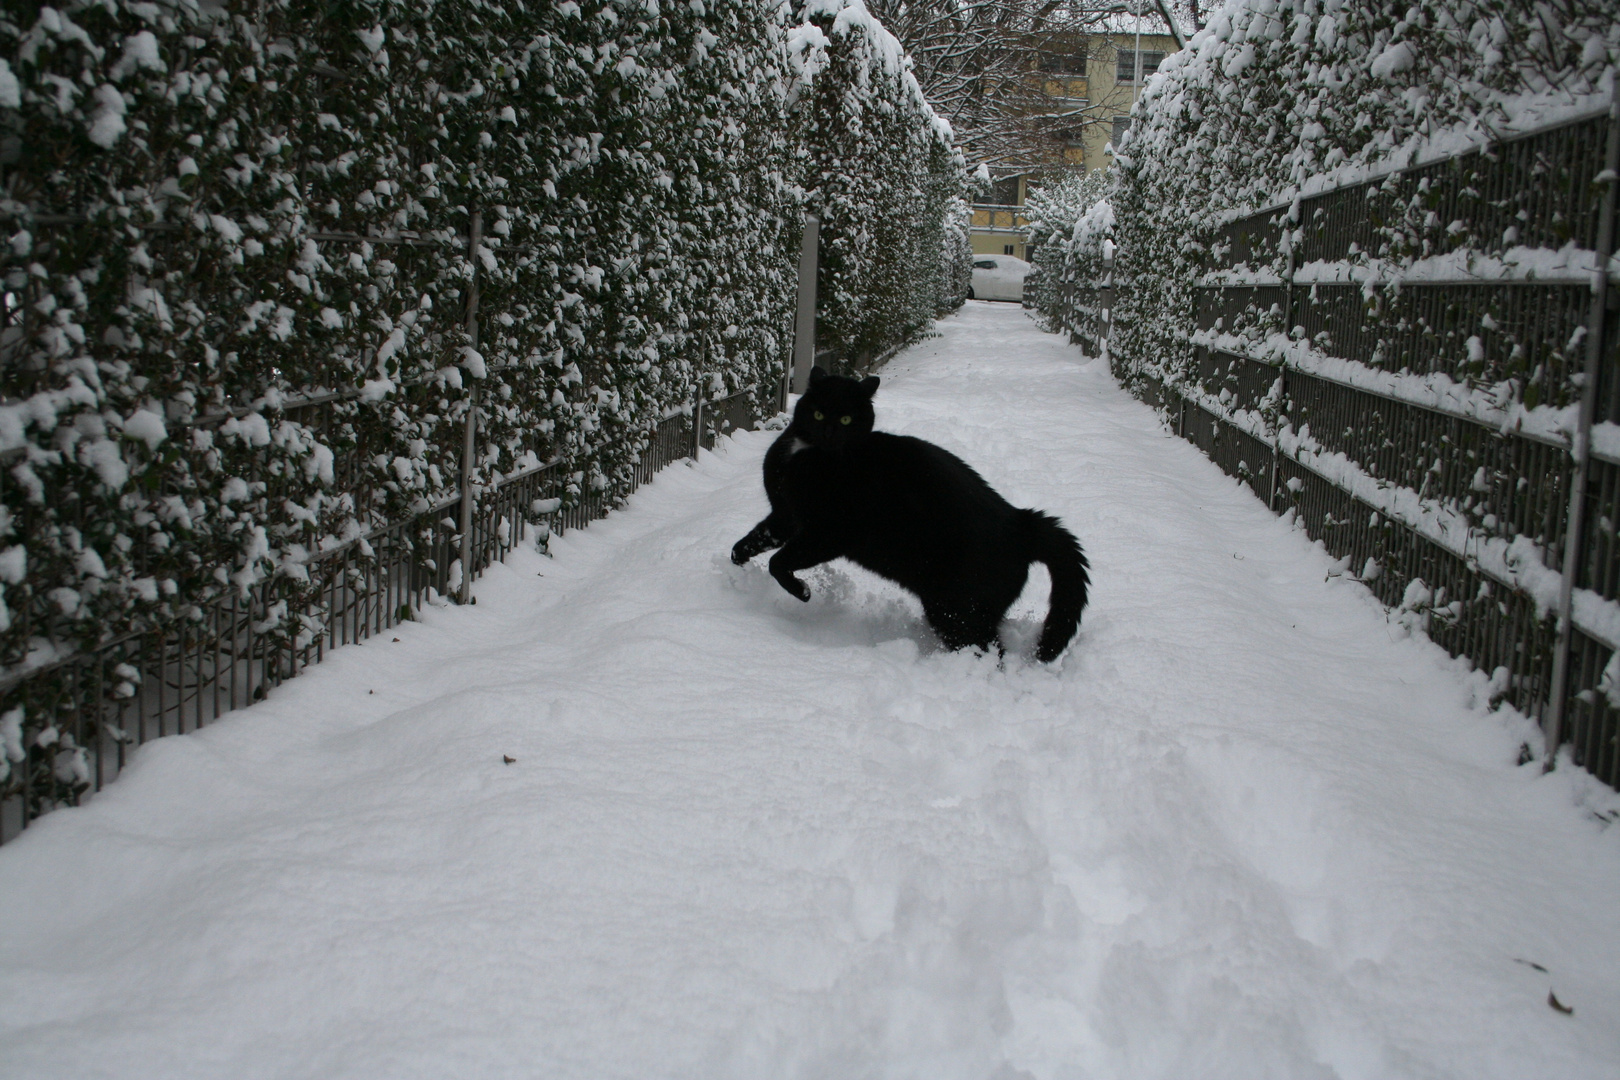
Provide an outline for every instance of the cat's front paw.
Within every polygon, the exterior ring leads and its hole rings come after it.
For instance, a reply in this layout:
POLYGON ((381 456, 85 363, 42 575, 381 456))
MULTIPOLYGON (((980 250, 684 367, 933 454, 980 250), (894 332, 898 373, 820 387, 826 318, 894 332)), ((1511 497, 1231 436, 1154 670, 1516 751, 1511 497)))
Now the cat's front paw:
POLYGON ((811 598, 811 591, 802 581, 792 574, 783 574, 776 578, 785 590, 802 602, 808 602, 811 598))
POLYGON ((731 557, 734 564, 743 565, 770 547, 777 546, 776 542, 763 521, 736 543, 732 550, 731 557))

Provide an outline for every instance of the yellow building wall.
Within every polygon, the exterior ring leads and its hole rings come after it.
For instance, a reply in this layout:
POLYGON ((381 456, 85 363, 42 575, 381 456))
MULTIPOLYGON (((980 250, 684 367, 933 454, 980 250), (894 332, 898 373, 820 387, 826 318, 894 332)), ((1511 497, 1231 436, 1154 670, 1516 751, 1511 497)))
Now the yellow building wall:
MULTIPOLYGON (((1139 86, 1133 82, 1120 83, 1116 80, 1118 50, 1135 50, 1137 39, 1134 34, 1113 34, 1100 41, 1088 61, 1089 115, 1096 120, 1086 128, 1082 146, 1079 150, 1087 172, 1108 167, 1112 160, 1104 151, 1112 138, 1112 122, 1115 117, 1128 117, 1139 93, 1139 86)), ((1178 50, 1176 40, 1168 35, 1144 35, 1140 39, 1140 49, 1145 52, 1161 52, 1167 57, 1178 50)))
POLYGON ((971 236, 972 251, 975 256, 984 255, 1006 255, 1005 247, 1010 245, 1014 248, 1011 254, 1020 259, 1028 259, 1028 248, 1021 235, 1006 235, 974 232, 971 236))
MULTIPOLYGON (((973 254, 1008 254, 1006 248, 1009 244, 1014 249, 1009 253, 1019 258, 1027 258, 1027 246, 1024 242, 1024 229, 1028 223, 1026 215, 1014 209, 980 205, 974 207, 970 236, 973 254)), ((1020 179, 1019 200, 1021 205, 1027 192, 1026 184, 1020 179)))
MULTIPOLYGON (((1085 101, 1083 133, 1079 144, 1065 147, 1064 158, 1070 164, 1087 173, 1108 168, 1113 158, 1105 150, 1111 141, 1114 118, 1128 116, 1140 93, 1136 82, 1116 80, 1119 51, 1138 48, 1136 34, 1109 34, 1091 39, 1086 76, 1041 75, 1043 93, 1057 101, 1085 101)), ((982 205, 974 207, 971 241, 974 254, 1005 254, 1006 245, 1012 245, 1015 257, 1028 259, 1028 251, 1022 235, 1028 219, 1021 213, 1005 210, 991 210, 982 205)), ((1179 48, 1173 36, 1144 34, 1139 38, 1142 52, 1161 52, 1167 57, 1179 48)), ((1021 207, 1027 195, 1027 178, 1019 177, 1017 203, 1021 207)))

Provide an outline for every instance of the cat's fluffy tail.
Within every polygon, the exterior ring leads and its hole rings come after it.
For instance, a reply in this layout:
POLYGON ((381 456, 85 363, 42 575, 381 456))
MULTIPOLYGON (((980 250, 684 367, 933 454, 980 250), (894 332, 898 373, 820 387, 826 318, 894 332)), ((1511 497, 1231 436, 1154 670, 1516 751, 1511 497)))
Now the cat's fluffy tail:
POLYGON ((1060 655, 1077 630, 1087 599, 1089 565, 1078 541, 1056 518, 1036 510, 1022 510, 1030 537, 1031 558, 1044 564, 1048 569, 1052 582, 1048 613, 1037 649, 1037 659, 1048 664, 1060 655))

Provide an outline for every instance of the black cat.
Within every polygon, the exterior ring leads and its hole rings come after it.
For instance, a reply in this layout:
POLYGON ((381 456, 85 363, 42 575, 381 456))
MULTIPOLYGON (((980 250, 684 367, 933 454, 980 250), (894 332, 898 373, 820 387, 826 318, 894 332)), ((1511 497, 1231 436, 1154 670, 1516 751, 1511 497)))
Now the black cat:
POLYGON ((740 565, 769 548, 780 547, 768 564, 772 575, 791 594, 806 602, 811 594, 795 572, 842 556, 897 583, 919 596, 930 624, 947 647, 976 646, 988 650, 996 641, 1001 620, 1024 587, 1031 561, 1047 565, 1052 581, 1049 610, 1036 654, 1043 663, 1057 659, 1075 632, 1087 599, 1088 563, 1076 538, 1051 515, 1011 506, 962 460, 925 440, 875 431, 871 400, 880 383, 875 375, 859 381, 827 374, 815 367, 790 424, 767 452, 764 462, 764 484, 772 512, 732 548, 732 561, 740 565))

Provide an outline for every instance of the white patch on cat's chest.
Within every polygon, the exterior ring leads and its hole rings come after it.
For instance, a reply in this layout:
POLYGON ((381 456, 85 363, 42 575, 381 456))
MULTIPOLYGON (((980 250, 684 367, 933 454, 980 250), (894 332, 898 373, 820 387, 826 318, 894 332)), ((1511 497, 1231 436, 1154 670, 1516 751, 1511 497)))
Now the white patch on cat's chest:
POLYGON ((791 456, 796 453, 807 448, 811 445, 802 438, 795 436, 789 446, 787 452, 787 456, 791 456))

